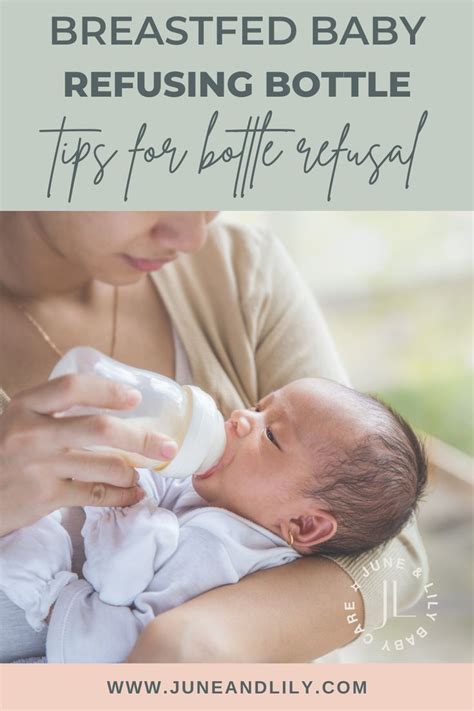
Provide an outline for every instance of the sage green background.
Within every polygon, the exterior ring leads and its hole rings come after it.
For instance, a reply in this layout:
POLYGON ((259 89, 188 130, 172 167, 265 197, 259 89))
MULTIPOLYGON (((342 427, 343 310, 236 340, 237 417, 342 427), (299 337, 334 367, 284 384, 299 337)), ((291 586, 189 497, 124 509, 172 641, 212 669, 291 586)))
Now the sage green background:
POLYGON ((377 0, 309 2, 231 1, 161 2, 93 0, 85 1, 2 0, 2 56, 1 205, 3 209, 223 209, 464 210, 472 208, 472 3, 468 0, 377 0), (147 41, 140 46, 51 46, 51 15, 131 15, 138 20, 152 14, 160 24, 169 15, 287 15, 298 25, 298 37, 290 46, 241 46, 237 37, 229 37, 223 46, 196 47, 193 41, 181 46, 159 46, 147 41), (249 71, 254 75, 252 97, 143 98, 131 89, 123 98, 63 98, 64 72, 69 69, 86 72, 123 70, 136 71, 249 71), (272 126, 297 128, 295 136, 280 141, 286 153, 274 167, 258 169, 255 188, 243 199, 231 197, 235 167, 226 163, 197 175, 197 166, 207 125, 214 109, 219 109, 220 121, 212 147, 222 150, 233 139, 223 134, 223 128, 245 127, 249 116, 274 111, 272 126), (264 97, 265 71, 346 71, 375 69, 383 79, 389 71, 411 71, 411 98, 349 98, 345 90, 336 98, 327 98, 323 92, 311 98, 289 97, 274 99, 264 97), (420 137, 409 190, 404 189, 405 169, 397 164, 385 166, 375 187, 367 185, 371 167, 355 169, 341 158, 331 203, 325 201, 330 170, 318 168, 306 176, 294 147, 300 135, 317 147, 326 138, 335 146, 345 121, 351 121, 351 131, 346 146, 364 151, 373 143, 381 143, 387 151, 398 142, 409 151, 420 115, 427 108, 430 116, 420 137), (92 163, 80 167, 72 204, 67 203, 70 168, 58 168, 51 198, 45 196, 55 139, 37 131, 58 126, 64 114, 70 127, 102 127, 102 142, 119 150, 99 187, 91 186, 92 163), (417 46, 409 46, 406 30, 395 45, 374 47, 350 41, 346 46, 311 46, 311 16, 328 15, 336 17, 341 28, 351 15, 357 15, 368 30, 373 15, 407 16, 413 23, 420 14, 428 17, 417 36, 417 46), (170 176, 161 160, 150 164, 137 161, 129 201, 124 203, 123 194, 131 148, 142 121, 149 123, 145 144, 158 148, 167 136, 191 152, 179 171, 170 176))

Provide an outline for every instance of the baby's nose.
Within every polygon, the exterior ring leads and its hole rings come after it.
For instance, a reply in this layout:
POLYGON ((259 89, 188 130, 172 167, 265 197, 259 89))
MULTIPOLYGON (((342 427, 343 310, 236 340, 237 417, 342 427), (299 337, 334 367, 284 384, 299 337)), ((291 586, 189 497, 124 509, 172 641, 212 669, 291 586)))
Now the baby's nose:
POLYGON ((241 437, 245 437, 252 431, 253 425, 253 417, 254 413, 250 411, 246 410, 236 410, 231 413, 230 418, 234 425, 236 432, 237 436, 241 437))

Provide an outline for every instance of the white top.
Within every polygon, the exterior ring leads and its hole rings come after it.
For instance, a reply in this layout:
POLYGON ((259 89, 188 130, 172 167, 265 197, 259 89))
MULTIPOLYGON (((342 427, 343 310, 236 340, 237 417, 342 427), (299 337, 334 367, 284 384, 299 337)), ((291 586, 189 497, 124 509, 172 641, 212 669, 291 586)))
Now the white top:
MULTIPOLYGON (((53 611, 47 637, 47 658, 51 663, 121 662, 126 660, 144 626, 159 614, 215 587, 236 582, 247 574, 293 561, 300 556, 283 539, 259 525, 221 508, 210 507, 194 490, 191 477, 184 479, 165 478, 148 470, 140 470, 140 483, 147 495, 138 505, 124 509, 87 507, 83 533, 87 558, 83 572, 86 579, 70 582, 62 590, 53 611)), ((43 571, 41 579, 48 579, 47 571, 43 571)))

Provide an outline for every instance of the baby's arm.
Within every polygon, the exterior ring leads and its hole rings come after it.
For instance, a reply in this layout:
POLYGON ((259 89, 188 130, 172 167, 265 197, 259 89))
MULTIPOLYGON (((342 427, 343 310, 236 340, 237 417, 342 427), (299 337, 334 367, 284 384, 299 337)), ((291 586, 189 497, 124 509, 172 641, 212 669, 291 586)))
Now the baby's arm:
POLYGON ((144 500, 133 507, 125 509, 96 509, 89 512, 82 531, 86 558, 83 568, 83 576, 99 594, 100 600, 112 605, 130 605, 141 592, 147 589, 155 573, 175 551, 178 544, 179 528, 176 516, 170 511, 156 506, 152 501, 144 500))
POLYGON ((83 662, 112 663, 125 661, 132 650, 143 628, 158 615, 212 588, 237 581, 238 576, 223 544, 205 530, 188 528, 184 531, 184 535, 176 552, 155 574, 147 590, 139 594, 131 607, 111 605, 102 601, 99 595, 86 580, 78 580, 67 586, 59 597, 52 611, 47 638, 47 657, 49 663, 79 663, 83 662))
MULTIPOLYGON (((86 580, 78 580, 65 588, 53 609, 47 639, 47 654, 49 662, 124 662, 132 650, 143 628, 157 616, 215 587, 237 582, 241 576, 257 568, 255 555, 237 555, 235 547, 232 552, 215 532, 191 521, 180 528, 179 546, 155 574, 146 591, 139 593, 131 607, 110 605, 102 601, 99 595, 86 580)), ((226 513, 221 513, 216 516, 206 516, 204 524, 214 523, 219 534, 226 522, 222 520, 226 513)), ((236 532, 234 527, 229 530, 229 536, 236 532)), ((257 558, 263 557, 257 552, 257 558)))
MULTIPOLYGON (((182 518, 178 546, 155 573, 146 591, 138 593, 131 607, 110 605, 102 601, 99 595, 87 581, 75 581, 64 590, 53 610, 47 640, 48 662, 120 662, 126 660, 145 625, 159 615, 213 588, 237 582, 241 577, 262 568, 278 565, 294 559, 297 555, 292 549, 251 528, 240 519, 216 509, 201 509, 190 513, 186 520, 182 518)), ((127 569, 119 571, 126 577, 127 569)))
POLYGON ((181 522, 179 546, 174 554, 154 577, 148 589, 137 597, 134 603, 134 608, 151 617, 182 604, 214 588, 238 582, 243 577, 258 570, 281 565, 292 561, 301 556, 282 541, 260 527, 254 528, 245 521, 221 509, 201 509, 191 513, 188 519, 181 522))
POLYGON ((124 508, 85 508, 86 520, 82 530, 86 560, 83 567, 83 576, 99 594, 100 601, 113 605, 130 605, 141 592, 147 589, 154 575, 175 551, 178 545, 179 527, 177 518, 173 512, 159 506, 166 491, 166 483, 147 471, 141 470, 140 485, 145 489, 146 497, 140 502, 132 507, 124 508))

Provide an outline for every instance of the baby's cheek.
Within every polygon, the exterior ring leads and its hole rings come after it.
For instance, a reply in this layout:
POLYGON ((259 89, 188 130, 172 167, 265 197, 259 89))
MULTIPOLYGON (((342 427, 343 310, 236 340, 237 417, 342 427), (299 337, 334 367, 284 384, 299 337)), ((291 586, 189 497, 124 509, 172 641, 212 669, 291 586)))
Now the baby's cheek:
POLYGON ((282 504, 286 504, 293 501, 298 490, 295 480, 291 478, 291 472, 287 477, 283 476, 276 476, 272 483, 272 489, 275 500, 282 504))

